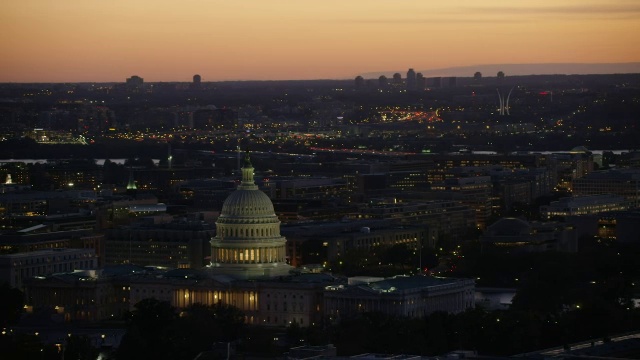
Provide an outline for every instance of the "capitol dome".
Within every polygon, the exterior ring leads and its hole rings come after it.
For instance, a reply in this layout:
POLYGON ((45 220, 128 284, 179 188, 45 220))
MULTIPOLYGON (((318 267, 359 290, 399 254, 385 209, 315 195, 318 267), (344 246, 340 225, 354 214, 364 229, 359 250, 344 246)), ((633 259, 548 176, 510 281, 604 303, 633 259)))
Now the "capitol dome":
POLYGON ((242 181, 237 190, 230 195, 223 204, 220 216, 216 222, 216 235, 211 241, 211 262, 208 269, 213 273, 228 275, 242 279, 280 276, 287 275, 292 267, 286 264, 285 238, 280 235, 280 222, 275 213, 272 201, 254 182, 254 170, 247 152, 242 172, 242 181))
POLYGON ((243 190, 239 189, 230 195, 224 202, 221 213, 225 216, 242 217, 246 216, 250 217, 261 216, 267 216, 274 215, 274 208, 272 203, 268 196, 263 191, 243 190))

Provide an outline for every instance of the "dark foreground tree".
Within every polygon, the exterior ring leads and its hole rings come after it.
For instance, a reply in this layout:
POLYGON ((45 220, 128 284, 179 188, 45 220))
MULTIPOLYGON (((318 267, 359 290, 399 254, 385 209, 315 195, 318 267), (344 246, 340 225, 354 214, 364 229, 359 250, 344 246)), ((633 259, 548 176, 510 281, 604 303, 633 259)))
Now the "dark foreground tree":
POLYGON ((216 343, 229 343, 237 341, 244 333, 244 315, 238 308, 228 305, 221 304, 211 305, 195 304, 178 313, 169 303, 151 299, 146 299, 135 305, 136 309, 129 316, 129 327, 118 351, 118 359, 136 359, 145 358, 178 360, 183 359, 188 360, 192 359, 201 352, 211 350, 216 343))
POLYGON ((0 328, 5 328, 16 323, 18 321, 23 310, 23 293, 18 289, 10 287, 7 283, 3 283, 0 287, 0 309, 4 309, 0 313, 0 328))

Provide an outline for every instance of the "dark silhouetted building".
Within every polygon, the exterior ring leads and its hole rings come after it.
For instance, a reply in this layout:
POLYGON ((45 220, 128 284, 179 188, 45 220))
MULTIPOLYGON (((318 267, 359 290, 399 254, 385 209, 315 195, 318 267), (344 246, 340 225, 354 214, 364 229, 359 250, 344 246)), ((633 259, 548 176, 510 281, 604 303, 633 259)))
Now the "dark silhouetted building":
POLYGON ((386 88, 388 85, 388 78, 386 76, 382 75, 378 78, 378 83, 380 88, 386 88))
POLYGON ((426 87, 426 79, 423 75, 422 73, 417 73, 416 76, 416 89, 419 90, 424 90, 426 87))
POLYGON ((193 76, 193 81, 191 85, 191 89, 196 90, 202 89, 201 88, 201 76, 197 74, 193 76))
POLYGON ((144 79, 136 75, 134 75, 129 78, 126 79, 126 86, 127 90, 134 92, 141 92, 143 87, 144 79))
POLYGON ((469 279, 441 278, 417 275, 418 276, 398 276, 388 279, 356 277, 358 278, 350 278, 348 286, 328 286, 324 296, 325 312, 332 320, 347 319, 366 312, 378 312, 393 316, 416 318, 421 318, 437 311, 442 311, 450 313, 460 313, 475 307, 475 285, 473 280, 469 279))
POLYGON ((413 68, 411 68, 407 71, 406 86, 408 90, 415 90, 416 88, 416 73, 413 68))
POLYGON ((542 223, 538 222, 529 222, 521 219, 513 218, 504 218, 487 227, 480 239, 483 252, 516 253, 520 253, 554 251, 577 252, 577 232, 575 226, 567 223, 549 222, 542 223))

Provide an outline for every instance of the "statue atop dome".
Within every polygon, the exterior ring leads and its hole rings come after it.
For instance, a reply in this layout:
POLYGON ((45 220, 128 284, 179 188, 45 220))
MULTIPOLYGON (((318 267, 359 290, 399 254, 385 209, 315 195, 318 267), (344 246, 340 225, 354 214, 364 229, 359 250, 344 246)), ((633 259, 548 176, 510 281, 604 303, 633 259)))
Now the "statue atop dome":
POLYGON ((250 159, 250 155, 248 147, 247 148, 245 151, 244 167, 252 167, 251 161, 250 159))

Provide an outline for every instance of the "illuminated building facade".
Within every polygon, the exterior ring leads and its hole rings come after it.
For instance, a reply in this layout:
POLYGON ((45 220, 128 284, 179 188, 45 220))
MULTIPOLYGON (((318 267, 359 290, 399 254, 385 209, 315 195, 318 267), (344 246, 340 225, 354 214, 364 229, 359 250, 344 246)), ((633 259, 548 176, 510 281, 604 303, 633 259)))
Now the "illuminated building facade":
POLYGON ((615 211, 605 212, 597 214, 573 216, 567 216, 566 222, 573 224, 579 232, 578 236, 598 237, 600 239, 631 244, 640 244, 640 232, 638 232, 638 225, 640 222, 640 210, 615 211))
POLYGON ((485 228, 487 219, 491 214, 491 195, 493 185, 489 176, 474 176, 470 177, 462 177, 445 179, 444 182, 432 184, 431 190, 438 192, 450 193, 452 199, 475 210, 477 227, 481 229, 485 228))
POLYGON ((541 216, 546 219, 550 219, 554 217, 562 217, 576 215, 585 215, 611 211, 618 211, 630 209, 628 203, 624 197, 616 195, 606 194, 594 195, 567 197, 562 198, 558 201, 551 202, 550 205, 540 207, 541 216))
POLYGON ((593 167, 594 159, 591 153, 587 151, 575 148, 569 153, 560 153, 552 155, 555 159, 558 181, 557 187, 560 189, 571 191, 573 190, 573 183, 577 180, 583 177, 593 171, 593 167))
POLYGON ((616 170, 596 171, 573 181, 573 192, 574 196, 596 195, 603 194, 612 194, 624 197, 628 201, 632 207, 640 207, 640 169, 614 169, 616 170))
POLYGON ((211 305, 220 303, 237 307, 244 313, 246 323, 267 326, 286 326, 295 323, 302 326, 306 326, 319 323, 323 318, 323 287, 337 283, 333 277, 323 274, 302 274, 274 279, 253 280, 249 281, 233 279, 225 275, 217 275, 211 276, 205 272, 192 269, 176 269, 160 275, 154 274, 136 276, 131 279, 131 305, 150 297, 170 302, 172 306, 183 309, 196 303, 211 305))

